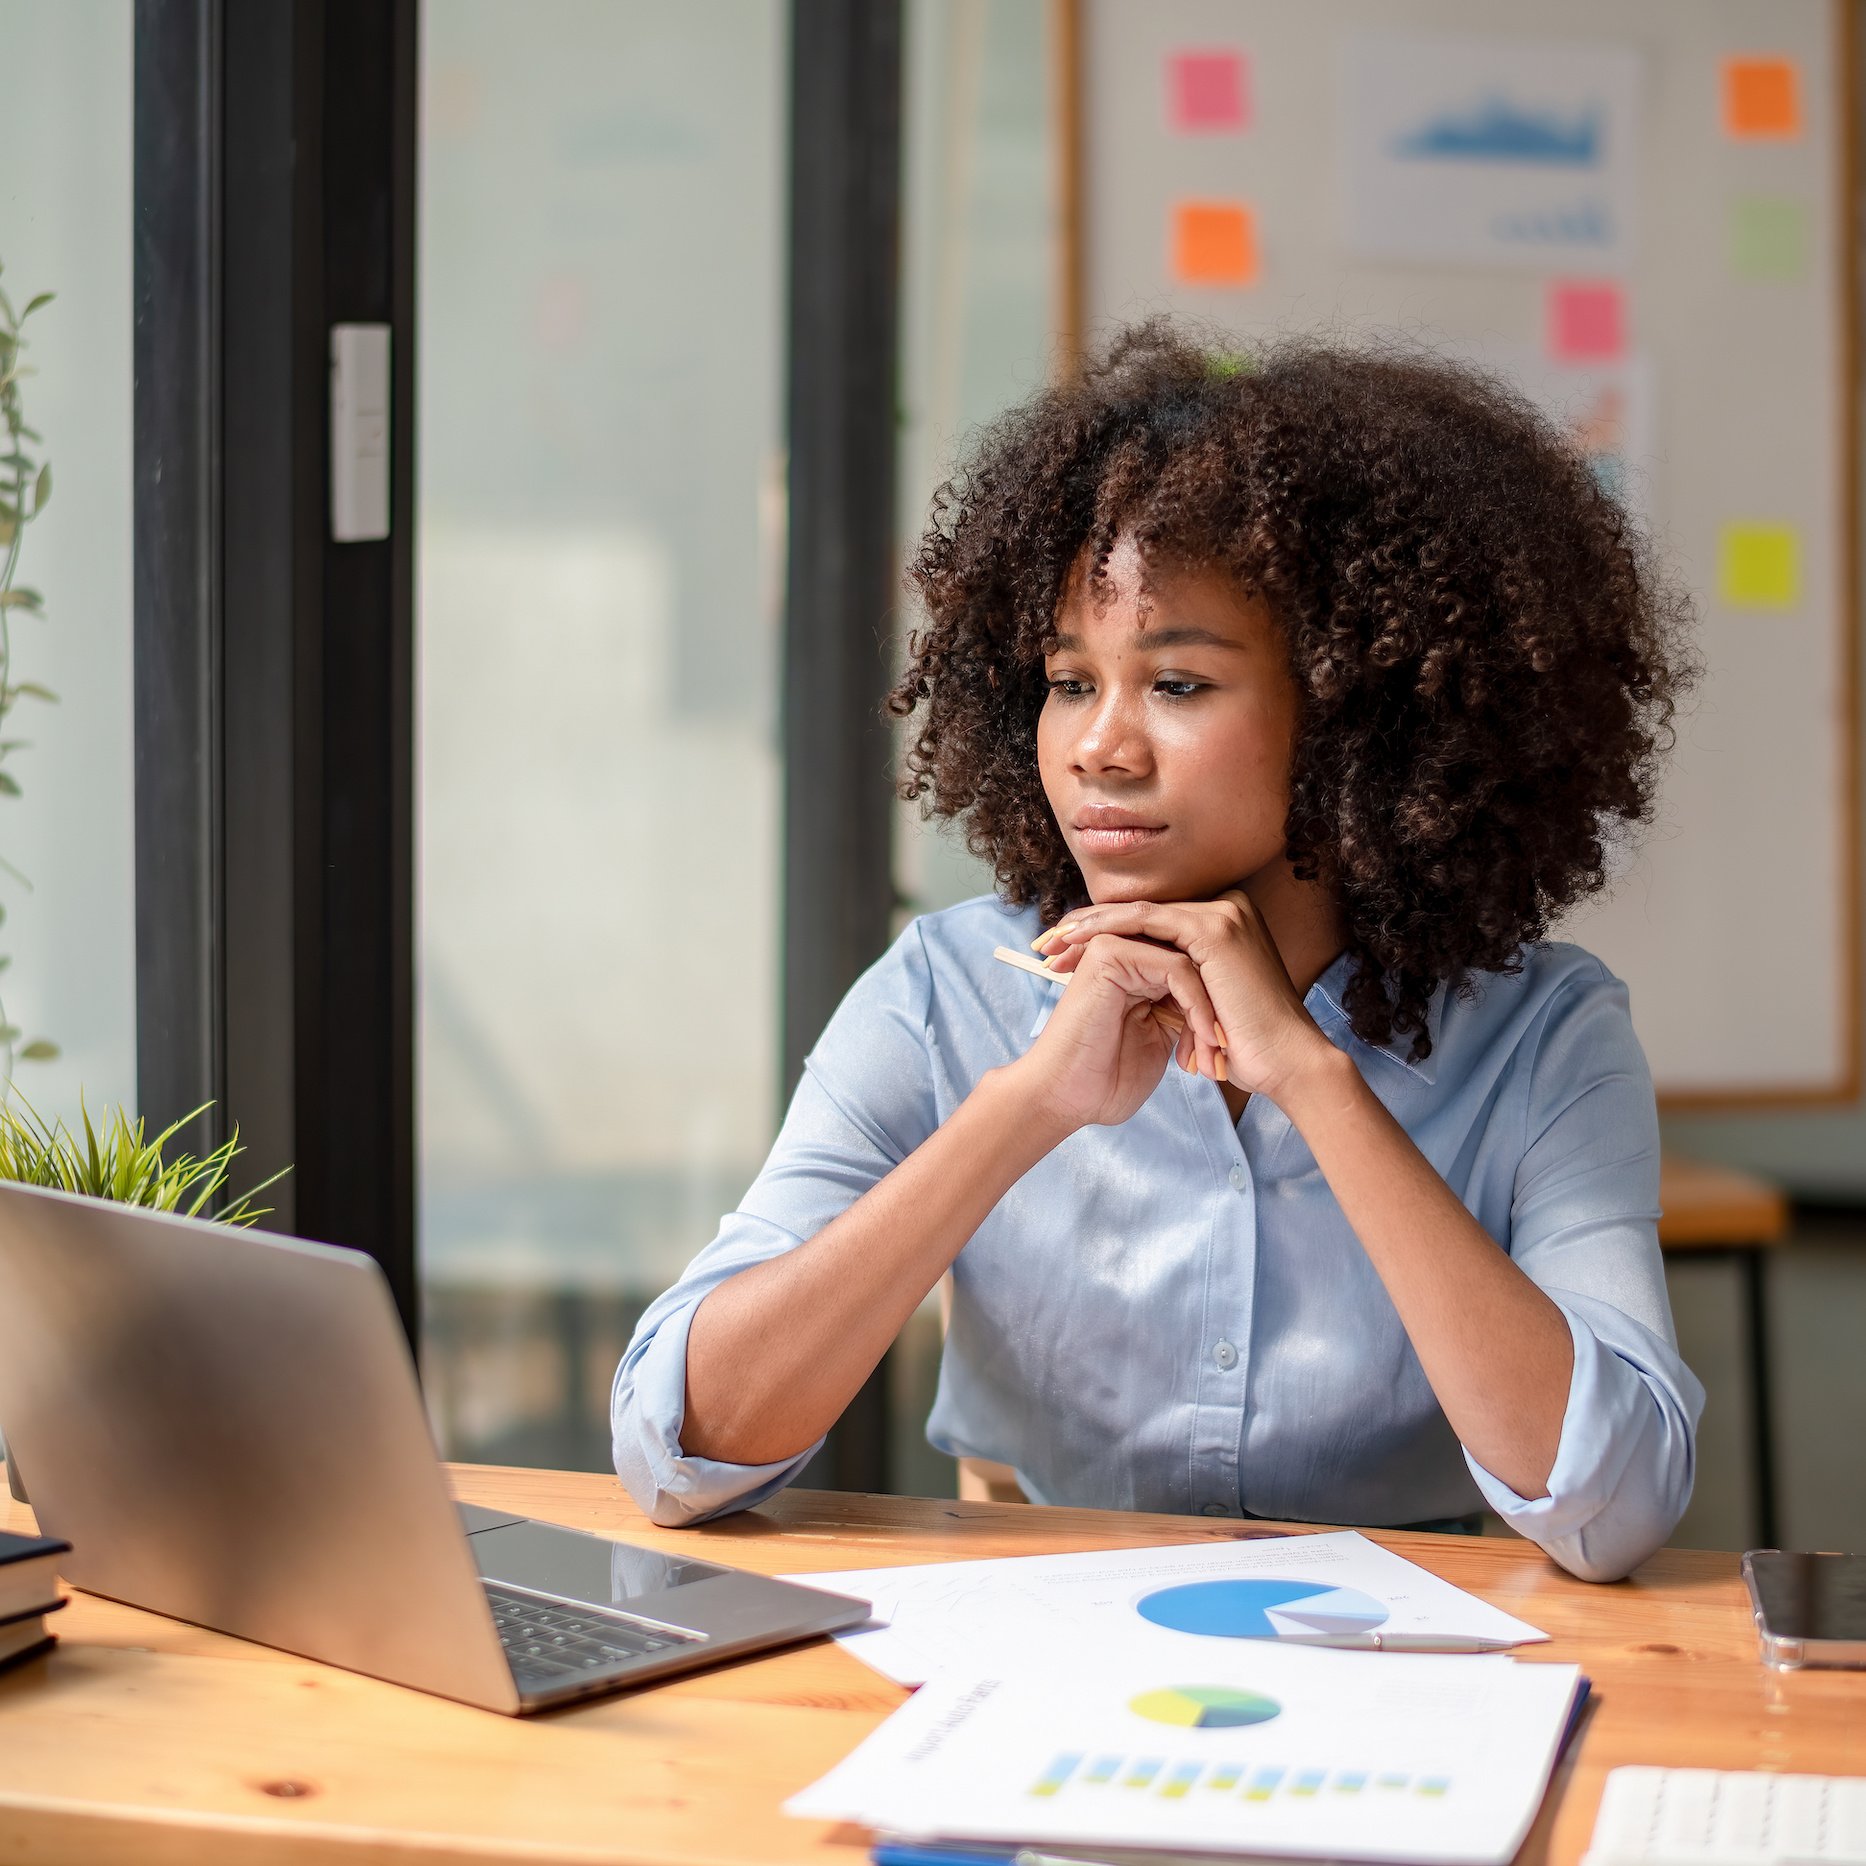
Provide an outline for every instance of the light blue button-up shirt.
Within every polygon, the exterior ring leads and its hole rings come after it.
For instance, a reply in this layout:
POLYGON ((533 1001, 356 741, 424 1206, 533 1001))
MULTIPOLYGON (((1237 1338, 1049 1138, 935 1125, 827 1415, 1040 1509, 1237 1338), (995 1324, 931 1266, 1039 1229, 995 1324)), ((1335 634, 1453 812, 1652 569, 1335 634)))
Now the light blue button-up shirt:
MULTIPOLYGON (((1123 1125, 1078 1130, 1008 1191, 956 1260, 950 1324, 928 1436, 939 1450, 1008 1463, 1032 1499, 1056 1504, 1391 1526, 1493 1508, 1578 1576, 1617 1579, 1663 1543, 1689 1500, 1702 1389, 1676 1353, 1656 1235, 1659 1153, 1654 1095, 1620 981, 1576 946, 1531 946, 1517 976, 1483 975, 1470 994, 1439 992, 1430 1012, 1431 1056, 1412 1064, 1406 1040, 1374 1047, 1354 1035, 1341 1001, 1348 961, 1339 958, 1306 995, 1307 1008, 1490 1235, 1563 1311, 1574 1338, 1574 1369, 1548 1495, 1525 1500, 1463 1451, 1433 1394, 1395 1309, 1299 1133, 1267 1097, 1253 1096, 1234 1125, 1217 1084, 1170 1066, 1147 1103, 1123 1125)), ((700 1300, 728 1276, 810 1239, 933 1133, 988 1071, 1024 1053, 1060 997, 1060 988, 992 960, 995 944, 1026 950, 1039 921, 988 896, 916 920, 851 990, 816 1046, 766 1166, 716 1238, 644 1315, 617 1373, 612 1412, 617 1473, 658 1524, 683 1525, 760 1501, 793 1477, 809 1457, 746 1467, 688 1455, 681 1446, 688 1330, 700 1300)))

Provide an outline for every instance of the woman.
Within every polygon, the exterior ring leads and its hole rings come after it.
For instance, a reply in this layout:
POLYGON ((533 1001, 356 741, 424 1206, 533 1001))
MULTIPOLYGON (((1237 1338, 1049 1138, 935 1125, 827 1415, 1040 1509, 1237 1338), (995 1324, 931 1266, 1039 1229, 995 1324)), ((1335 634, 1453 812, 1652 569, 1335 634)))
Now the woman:
POLYGON ((1007 1462, 1040 1501, 1388 1526, 1463 1516, 1487 1504, 1578 1576, 1617 1579, 1663 1542, 1688 1501, 1701 1389, 1676 1354, 1656 1240, 1658 1141, 1652 1088, 1621 985, 1589 954, 1544 938, 1552 917, 1601 886, 1614 833, 1645 818, 1683 664, 1684 601, 1661 581, 1580 458, 1506 389, 1444 363, 1300 345, 1217 359, 1158 323, 1126 334, 1097 368, 1005 417, 939 498, 911 575, 928 613, 892 705, 918 722, 904 782, 994 864, 1000 893, 916 920, 850 993, 817 1045, 770 1159, 739 1210, 642 1322, 616 1377, 616 1468, 657 1522, 686 1523, 757 1501, 795 1474, 931 1287, 954 1271, 952 1315, 929 1437, 944 1451, 1007 1462), (998 944, 1039 947, 1056 983, 995 963, 998 944))

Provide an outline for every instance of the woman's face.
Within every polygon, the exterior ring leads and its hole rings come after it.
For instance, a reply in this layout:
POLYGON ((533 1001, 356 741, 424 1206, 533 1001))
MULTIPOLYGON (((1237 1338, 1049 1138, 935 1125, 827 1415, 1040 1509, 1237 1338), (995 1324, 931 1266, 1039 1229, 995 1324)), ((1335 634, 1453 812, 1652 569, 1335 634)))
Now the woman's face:
POLYGON ((1040 772, 1050 806, 1094 902, 1204 900, 1282 867, 1289 775, 1300 702, 1281 634, 1266 606, 1217 572, 1155 564, 1143 584, 1139 549, 1124 535, 1110 555, 1104 599, 1098 607, 1079 568, 1058 611, 1059 640, 1045 663, 1050 688, 1037 725, 1040 772))

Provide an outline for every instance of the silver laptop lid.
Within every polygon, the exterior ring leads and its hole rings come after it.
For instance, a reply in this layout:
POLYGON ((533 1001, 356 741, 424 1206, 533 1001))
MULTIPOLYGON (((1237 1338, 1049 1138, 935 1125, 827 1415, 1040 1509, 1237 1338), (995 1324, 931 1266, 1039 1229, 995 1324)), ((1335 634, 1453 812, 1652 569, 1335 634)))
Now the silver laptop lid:
POLYGON ((0 1430, 17 1456, 43 1530, 73 1544, 62 1572, 78 1587, 331 1663, 493 1709, 514 1710, 518 1697, 432 1444, 405 1338, 380 1270, 365 1254, 0 1183, 0 1430))

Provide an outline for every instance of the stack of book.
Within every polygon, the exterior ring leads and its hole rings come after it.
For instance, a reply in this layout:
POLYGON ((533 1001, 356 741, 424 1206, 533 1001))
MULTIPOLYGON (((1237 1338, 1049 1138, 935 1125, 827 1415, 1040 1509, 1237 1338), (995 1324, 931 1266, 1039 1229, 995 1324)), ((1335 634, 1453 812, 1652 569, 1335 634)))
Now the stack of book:
POLYGON ((70 1544, 56 1539, 21 1536, 0 1530, 0 1669, 25 1659, 52 1645, 54 1637, 46 1628, 46 1615, 65 1605, 56 1588, 57 1557, 70 1551, 70 1544))

